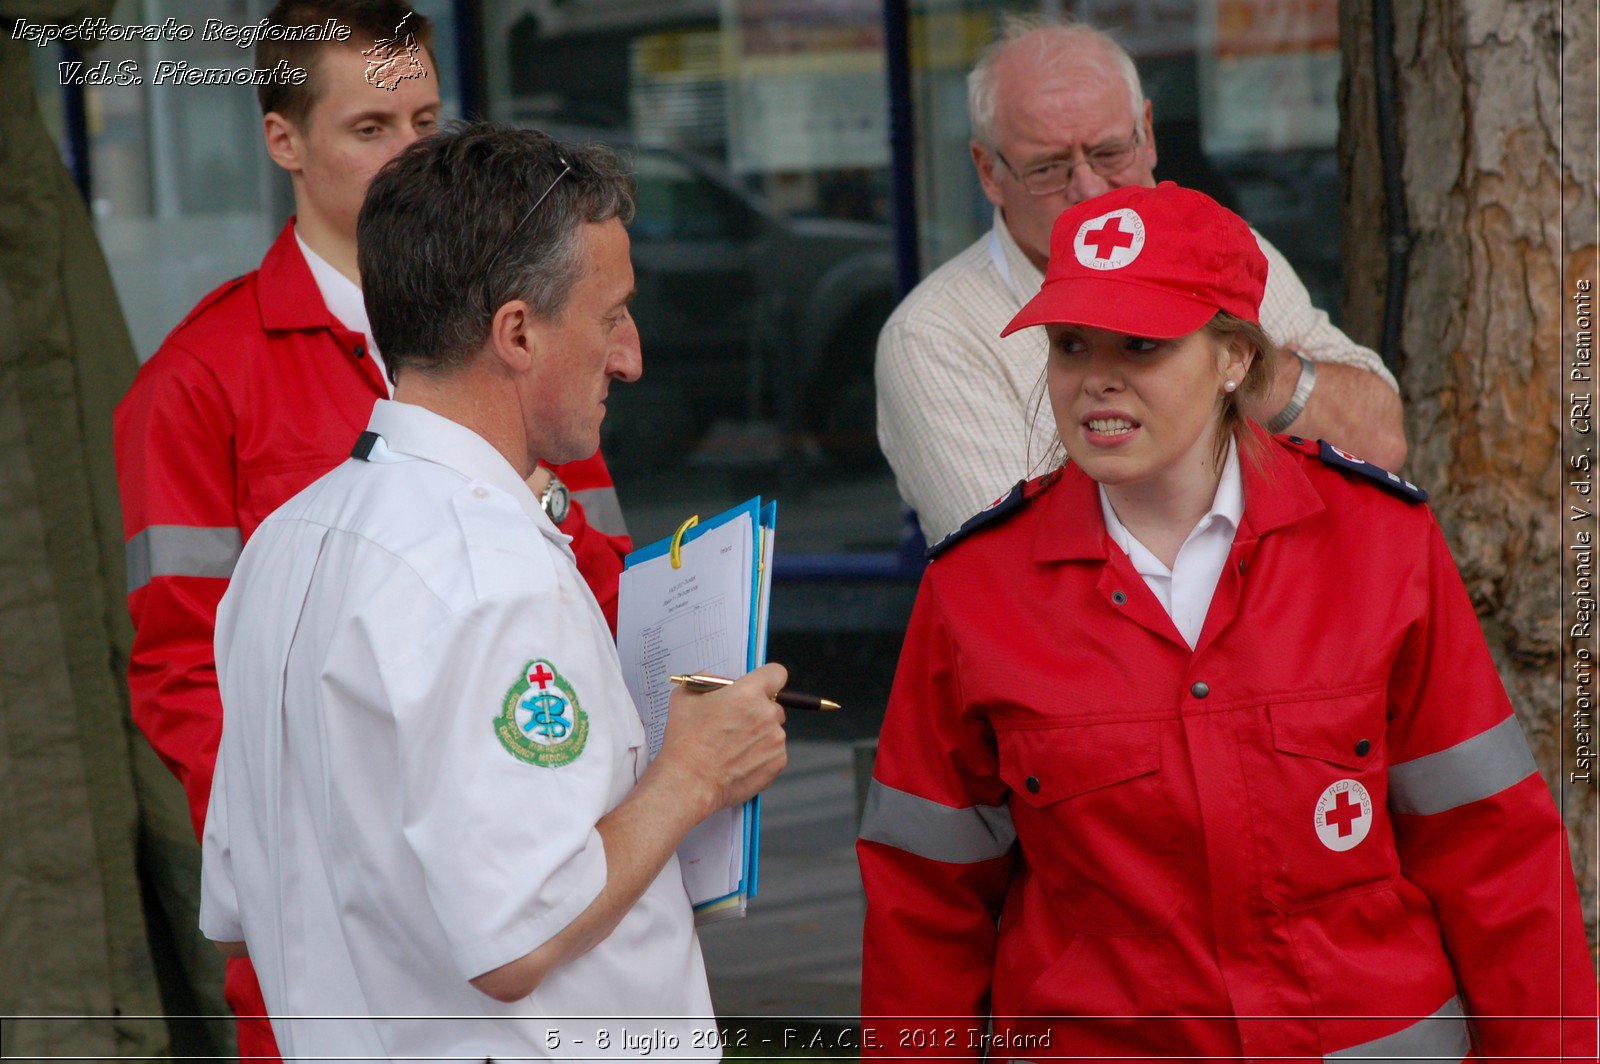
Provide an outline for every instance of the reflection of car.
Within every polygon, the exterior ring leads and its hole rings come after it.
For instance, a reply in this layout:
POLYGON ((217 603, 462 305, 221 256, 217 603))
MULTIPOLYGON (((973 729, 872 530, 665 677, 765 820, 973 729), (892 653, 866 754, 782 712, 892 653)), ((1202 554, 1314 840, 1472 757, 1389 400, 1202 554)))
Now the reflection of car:
POLYGON ((637 180, 637 214, 630 228, 638 293, 633 308, 645 356, 645 376, 638 385, 614 390, 603 446, 614 465, 651 462, 695 445, 719 420, 776 427, 789 457, 815 446, 842 459, 876 455, 872 369, 877 332, 895 304, 892 243, 886 225, 784 217, 706 163, 676 149, 626 140, 611 132, 560 130, 541 125, 562 139, 604 141, 627 156, 637 180))

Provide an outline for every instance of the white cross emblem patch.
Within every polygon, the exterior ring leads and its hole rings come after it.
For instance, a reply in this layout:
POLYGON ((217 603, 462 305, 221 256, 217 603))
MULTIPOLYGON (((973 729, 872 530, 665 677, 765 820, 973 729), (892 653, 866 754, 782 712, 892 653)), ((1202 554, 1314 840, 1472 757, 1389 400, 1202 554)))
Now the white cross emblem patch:
POLYGON ((1314 816, 1314 827, 1319 839, 1328 849, 1338 852, 1348 851, 1361 843, 1369 833, 1373 818, 1372 803, 1368 792, 1358 780, 1342 779, 1330 785, 1323 791, 1316 804, 1314 816))
POLYGON ((1121 208, 1081 224, 1074 240, 1074 249, 1077 260, 1084 266, 1096 270, 1114 270, 1126 266, 1138 257, 1145 243, 1145 228, 1139 215, 1130 208, 1121 208))

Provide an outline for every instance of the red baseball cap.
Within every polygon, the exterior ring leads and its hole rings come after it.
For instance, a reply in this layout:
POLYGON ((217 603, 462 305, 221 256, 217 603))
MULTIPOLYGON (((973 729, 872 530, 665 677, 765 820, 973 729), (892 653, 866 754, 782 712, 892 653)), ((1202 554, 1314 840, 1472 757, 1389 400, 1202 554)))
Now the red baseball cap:
POLYGON ((1068 208, 1055 223, 1047 272, 1041 290, 1002 331, 1002 337, 1025 327, 1051 323, 1079 324, 1142 337, 1166 339, 1187 335, 1203 326, 1220 310, 1257 324, 1268 264, 1253 233, 1243 219, 1202 193, 1164 181, 1153 188, 1127 185, 1068 208))

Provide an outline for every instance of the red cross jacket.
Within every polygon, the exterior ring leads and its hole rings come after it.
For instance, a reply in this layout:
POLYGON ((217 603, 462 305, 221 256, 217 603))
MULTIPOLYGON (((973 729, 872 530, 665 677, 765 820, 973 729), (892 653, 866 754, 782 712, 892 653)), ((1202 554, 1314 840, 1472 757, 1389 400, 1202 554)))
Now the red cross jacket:
POLYGON ((1595 1054, 1596 979, 1578 904, 1564 828, 1528 750, 1432 511, 1318 459, 1318 445, 1264 437, 1261 468, 1242 455, 1245 512, 1196 647, 1191 651, 1127 557, 1107 538, 1095 484, 1075 467, 1021 487, 1003 510, 928 567, 899 663, 858 850, 867 897, 863 981, 864 1038, 878 1053, 1047 1057, 1467 1057, 1471 1047, 1489 1055, 1595 1054), (907 1021, 915 1017, 995 1017, 963 1022, 907 1021))
MULTIPOLYGON (((212 645, 216 609, 242 545, 268 513, 348 457, 377 399, 389 395, 363 335, 344 328, 328 310, 297 244, 291 218, 255 272, 224 284, 201 301, 144 367, 115 412, 116 460, 127 547, 130 610, 136 630, 129 671, 133 719, 185 788, 197 837, 203 829, 222 721, 212 645)), ((614 627, 618 576, 631 545, 604 459, 599 455, 556 468, 574 502, 561 530, 572 536, 579 568, 614 627)), ((229 963, 228 1001, 240 1015, 265 1015, 254 977, 245 963, 229 963)), ((254 1033, 241 1028, 241 1052, 263 1047, 254 1033)))

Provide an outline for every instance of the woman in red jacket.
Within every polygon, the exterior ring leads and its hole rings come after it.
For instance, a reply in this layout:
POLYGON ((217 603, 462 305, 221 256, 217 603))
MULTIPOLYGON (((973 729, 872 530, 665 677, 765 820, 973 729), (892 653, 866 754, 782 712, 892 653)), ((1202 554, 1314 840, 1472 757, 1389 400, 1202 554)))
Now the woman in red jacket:
POLYGON ((1069 209, 1056 224, 1046 282, 1006 331, 1044 325, 1051 335, 1046 385, 1069 465, 1018 487, 933 550, 901 656, 858 850, 868 900, 863 971, 864 1043, 869 1052, 957 1057, 1464 1058, 1472 1052, 1528 1056, 1595 1052, 1595 981, 1562 824, 1526 746, 1445 543, 1419 488, 1325 444, 1269 435, 1239 415, 1238 400, 1265 389, 1268 341, 1256 321, 1267 265, 1246 223, 1201 194, 1168 184, 1120 189, 1069 209))

